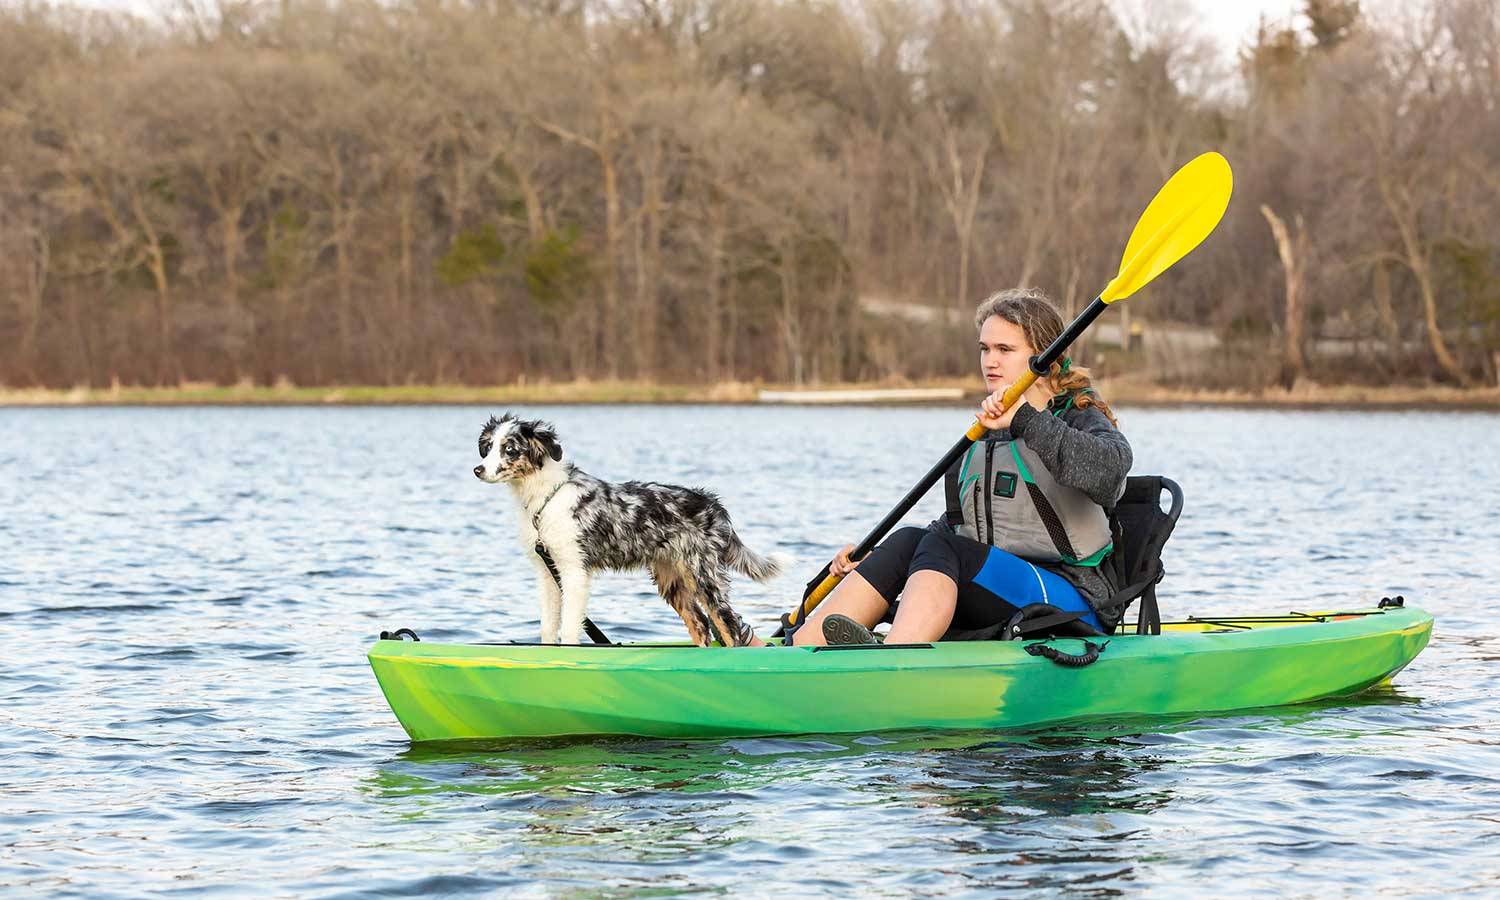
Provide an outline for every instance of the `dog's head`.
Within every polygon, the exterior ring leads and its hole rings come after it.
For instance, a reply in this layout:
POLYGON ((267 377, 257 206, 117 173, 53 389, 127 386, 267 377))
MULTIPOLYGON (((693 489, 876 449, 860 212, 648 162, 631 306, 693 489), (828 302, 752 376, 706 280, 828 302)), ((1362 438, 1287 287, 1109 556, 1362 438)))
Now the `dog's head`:
POLYGON ((545 422, 519 419, 509 413, 499 418, 491 417, 479 435, 478 448, 483 462, 473 470, 476 476, 489 484, 522 479, 540 470, 549 458, 554 461, 561 461, 562 450, 553 427, 545 422))

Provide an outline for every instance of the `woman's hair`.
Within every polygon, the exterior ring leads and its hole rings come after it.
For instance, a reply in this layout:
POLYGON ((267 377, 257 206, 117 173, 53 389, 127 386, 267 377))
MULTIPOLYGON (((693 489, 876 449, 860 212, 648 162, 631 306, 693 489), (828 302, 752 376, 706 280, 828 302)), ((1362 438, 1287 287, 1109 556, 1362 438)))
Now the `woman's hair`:
MULTIPOLYGON (((1034 288, 1014 288, 997 292, 979 304, 975 316, 976 329, 982 329, 984 322, 994 315, 1019 327, 1035 352, 1040 353, 1063 333, 1064 324, 1058 311, 1042 292, 1034 288)), ((1118 428, 1118 423, 1110 407, 1092 387, 1089 370, 1072 364, 1064 372, 1060 361, 1050 365, 1047 377, 1055 392, 1061 394, 1074 392, 1074 406, 1081 409, 1095 406, 1118 428)))

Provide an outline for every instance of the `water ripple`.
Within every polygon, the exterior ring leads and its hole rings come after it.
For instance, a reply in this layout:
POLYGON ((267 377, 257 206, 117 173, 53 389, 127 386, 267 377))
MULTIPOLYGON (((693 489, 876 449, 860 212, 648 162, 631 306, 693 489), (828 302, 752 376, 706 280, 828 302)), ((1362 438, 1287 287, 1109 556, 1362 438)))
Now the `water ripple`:
MULTIPOLYGON (((1474 454, 1437 466, 1452 448, 1489 446, 1498 418, 1481 414, 1388 414, 1122 410, 1140 471, 1172 474, 1186 489, 1189 504, 1168 552, 1162 604, 1172 614, 1361 606, 1398 592, 1439 616, 1432 646, 1391 684, 1352 698, 1223 716, 1137 719, 1028 732, 819 735, 692 742, 632 739, 410 746, 391 715, 362 657, 377 632, 406 625, 437 641, 536 639, 535 578, 515 538, 509 498, 470 476, 475 429, 492 410, 445 408, 0 410, 9 479, 0 479, 0 625, 8 639, 0 687, 0 884, 7 896, 542 897, 1036 895, 1485 894, 1500 878, 1500 628, 1493 622, 1500 557, 1474 549, 1500 546, 1500 506, 1473 503, 1474 484, 1500 484, 1500 454, 1474 454), (120 476, 80 487, 79 473, 108 465, 120 476), (1423 473, 1390 490, 1388 471, 1423 473)), ((559 424, 573 458, 599 476, 693 481, 719 490, 751 546, 793 553, 807 574, 864 531, 951 442, 965 411, 577 407, 536 411, 559 424)), ((602 575, 590 615, 617 640, 678 639, 683 626, 637 575, 602 575)), ((801 579, 765 586, 735 580, 734 603, 755 622, 774 623, 801 579)), ((922 523, 940 512, 934 495, 908 518, 922 523)))

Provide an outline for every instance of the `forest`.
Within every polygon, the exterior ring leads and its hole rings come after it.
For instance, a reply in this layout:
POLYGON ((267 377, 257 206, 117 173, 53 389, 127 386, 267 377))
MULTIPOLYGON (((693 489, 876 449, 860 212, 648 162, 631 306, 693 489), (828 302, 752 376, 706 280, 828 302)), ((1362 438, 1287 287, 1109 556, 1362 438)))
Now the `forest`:
POLYGON ((1171 172, 1206 149, 1222 152, 1235 168, 1235 196, 1218 232, 1127 306, 1081 355, 1110 374, 1131 361, 1160 383, 1229 388, 1316 383, 1495 385, 1500 354, 1500 0, 1424 0, 1412 3, 1311 0, 1289 21, 1267 20, 1237 48, 1219 47, 1184 3, 1081 0, 354 0, 182 1, 149 18, 28 1, 0 6, 0 384, 11 388, 175 384, 418 385, 629 379, 667 383, 904 381, 959 376, 974 369, 972 309, 993 290, 1038 286, 1069 313, 1083 308, 1113 275, 1136 217, 1171 172), (1130 329, 1144 333, 1149 353, 1128 354, 1130 329))

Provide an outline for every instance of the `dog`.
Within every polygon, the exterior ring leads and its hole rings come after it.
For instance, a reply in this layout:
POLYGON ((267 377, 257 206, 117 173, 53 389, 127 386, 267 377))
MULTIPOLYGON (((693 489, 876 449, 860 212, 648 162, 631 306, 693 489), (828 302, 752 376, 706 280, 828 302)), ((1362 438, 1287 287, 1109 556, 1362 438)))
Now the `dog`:
POLYGON ((589 600, 590 578, 595 571, 649 569, 660 596, 680 615, 694 644, 707 647, 716 631, 725 647, 750 644, 755 633, 728 604, 728 569, 734 569, 761 583, 778 575, 786 560, 778 555, 760 556, 746 547, 733 529, 728 513, 715 495, 705 490, 651 482, 606 483, 565 462, 555 429, 545 422, 522 420, 508 413, 499 418, 491 417, 479 435, 478 449, 483 462, 472 470, 482 482, 510 484, 518 507, 521 540, 538 575, 541 591, 541 642, 578 644, 589 600))

